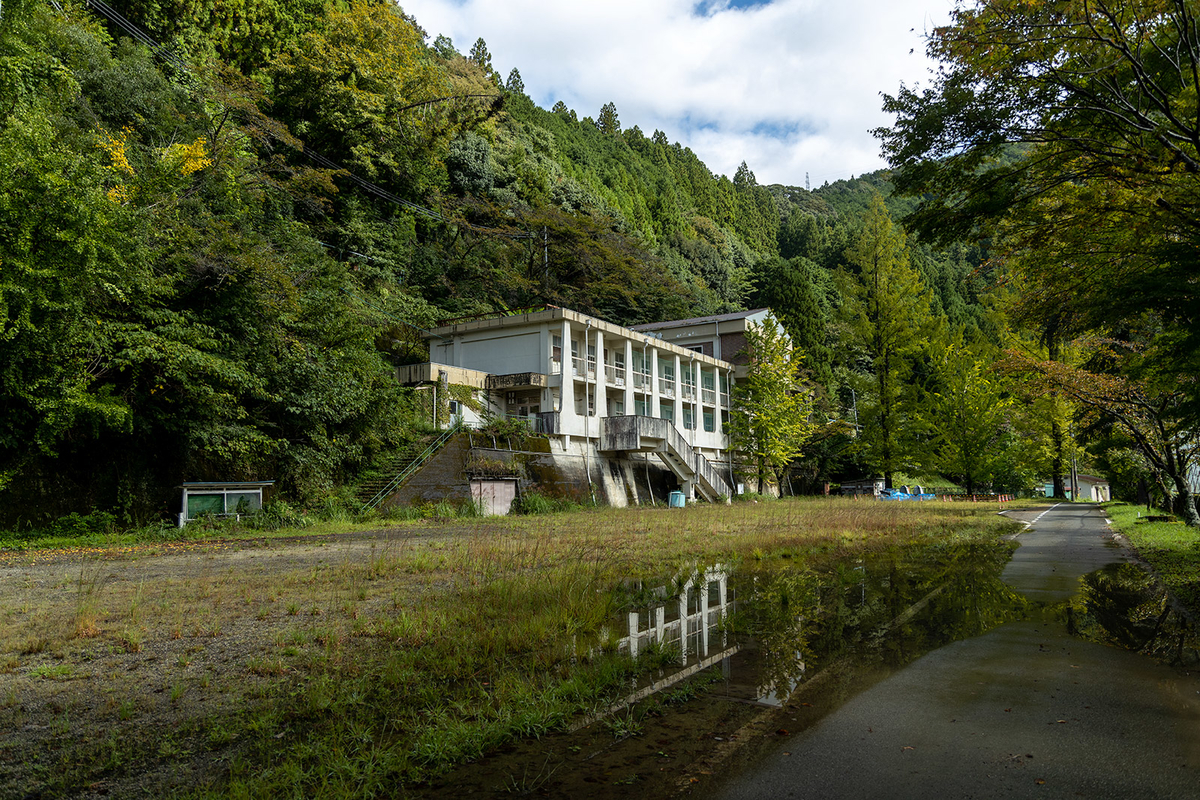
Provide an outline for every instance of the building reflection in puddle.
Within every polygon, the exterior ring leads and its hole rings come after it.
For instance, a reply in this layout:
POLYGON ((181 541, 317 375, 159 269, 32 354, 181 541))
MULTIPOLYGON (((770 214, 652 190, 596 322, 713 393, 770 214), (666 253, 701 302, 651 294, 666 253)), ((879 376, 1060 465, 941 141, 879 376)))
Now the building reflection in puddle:
POLYGON ((624 635, 616 643, 617 650, 634 658, 651 654, 671 654, 673 664, 653 672, 636 691, 624 699, 623 703, 634 702, 670 687, 699 672, 719 664, 725 683, 725 693, 732 697, 773 706, 781 705, 801 679, 804 668, 800 650, 789 652, 792 662, 786 680, 760 678, 761 643, 748 637, 734 637, 726 623, 738 607, 736 593, 730 586, 730 568, 719 564, 654 588, 638 587, 640 595, 657 597, 661 600, 623 614, 624 635))
POLYGON ((1080 579, 1080 591, 1071 601, 1046 606, 1031 601, 1000 579, 1011 549, 1006 544, 989 546, 969 543, 959 546, 898 548, 819 571, 776 564, 744 565, 735 573, 728 564, 717 564, 658 584, 632 583, 627 586, 631 606, 610 624, 616 638, 606 645, 641 662, 650 669, 614 708, 645 699, 713 666, 720 669, 721 685, 711 690, 731 700, 779 707, 799 685, 835 663, 838 670, 893 670, 949 642, 980 635, 1004 623, 1041 616, 1064 617, 1073 635, 1150 654, 1170 664, 1200 664, 1200 648, 1194 627, 1169 604, 1153 577, 1131 565, 1114 565, 1080 579))

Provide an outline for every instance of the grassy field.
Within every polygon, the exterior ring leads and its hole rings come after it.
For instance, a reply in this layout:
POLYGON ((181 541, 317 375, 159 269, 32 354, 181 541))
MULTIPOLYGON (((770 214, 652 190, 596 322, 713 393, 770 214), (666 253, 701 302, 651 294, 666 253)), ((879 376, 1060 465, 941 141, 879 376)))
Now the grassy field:
POLYGON ((525 517, 430 520, 365 530, 277 531, 269 539, 253 531, 208 540, 54 540, 57 547, 12 549, 0 554, 0 798, 91 793, 255 797, 391 797, 398 785, 415 785, 506 743, 555 731, 608 704, 634 676, 673 654, 653 651, 634 660, 614 652, 606 625, 627 600, 629 579, 657 579, 715 562, 787 558, 800 569, 906 542, 996 537, 1016 527, 988 504, 892 503, 817 498, 679 509, 603 509, 525 517))
MULTIPOLYGON (((1151 514, 1145 507, 1121 502, 1114 502, 1103 505, 1115 527, 1129 539, 1141 558, 1153 567, 1167 586, 1184 604, 1193 609, 1200 608, 1200 532, 1177 521, 1149 521, 1145 518, 1151 514)), ((1156 516, 1163 513, 1155 510, 1156 516)))

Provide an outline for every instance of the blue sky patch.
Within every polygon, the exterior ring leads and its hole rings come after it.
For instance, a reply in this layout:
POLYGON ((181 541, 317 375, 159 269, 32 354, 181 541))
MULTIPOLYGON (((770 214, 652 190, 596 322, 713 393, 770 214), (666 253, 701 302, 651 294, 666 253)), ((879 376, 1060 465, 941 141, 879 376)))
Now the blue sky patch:
POLYGON ((772 0, 700 0, 694 6, 694 13, 700 16, 711 16, 724 10, 746 10, 758 7, 769 5, 772 0))

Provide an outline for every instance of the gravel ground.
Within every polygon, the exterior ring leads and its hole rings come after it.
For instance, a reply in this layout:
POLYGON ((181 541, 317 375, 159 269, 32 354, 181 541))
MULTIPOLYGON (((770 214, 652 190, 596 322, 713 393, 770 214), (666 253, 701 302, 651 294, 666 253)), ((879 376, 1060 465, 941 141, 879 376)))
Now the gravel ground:
POLYGON ((371 580, 372 565, 401 555, 431 554, 465 532, 443 526, 432 529, 402 529, 316 538, 199 542, 35 552, 0 552, 0 798, 158 795, 169 786, 186 786, 214 773, 222 759, 236 755, 221 720, 252 713, 297 674, 291 663, 301 663, 329 635, 340 636, 403 597, 407 603, 437 584, 437 571, 371 580))

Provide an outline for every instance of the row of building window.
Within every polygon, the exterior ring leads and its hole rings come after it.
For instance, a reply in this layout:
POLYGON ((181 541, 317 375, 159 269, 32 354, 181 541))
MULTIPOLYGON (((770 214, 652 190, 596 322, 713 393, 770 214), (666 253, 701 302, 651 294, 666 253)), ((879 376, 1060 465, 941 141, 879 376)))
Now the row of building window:
MULTIPOLYGON (((640 416, 655 416, 675 422, 674 403, 660 402, 658 415, 651 414, 651 403, 643 399, 634 399, 634 414, 640 416)), ((696 429, 696 415, 694 409, 685 406, 682 410, 682 418, 681 423, 683 428, 689 430, 696 429)), ((622 400, 608 399, 607 416, 623 416, 625 412, 624 404, 622 400)), ((705 409, 700 415, 704 430, 708 432, 715 432, 715 413, 705 409)), ((588 416, 596 416, 595 397, 588 397, 588 416)), ((583 398, 576 398, 576 413, 582 415, 583 411, 583 398)))
MULTIPOLYGON (((572 370, 575 377, 594 377, 597 366, 595 345, 588 345, 586 362, 579 354, 580 342, 571 340, 572 370)), ((627 378, 624 353, 619 351, 612 353, 606 348, 604 352, 605 381, 623 387, 627 378)), ((676 380, 674 359, 658 358, 659 392, 669 397, 675 397, 676 380)), ((644 358, 642 353, 635 350, 633 354, 633 379, 635 388, 643 389, 651 385, 652 375, 648 358, 644 358)), ((700 370, 700 382, 703 402, 715 404, 718 377, 715 371, 700 370)), ((696 394, 696 378, 693 369, 682 370, 680 391, 683 398, 692 399, 696 394)), ((562 337, 556 334, 553 338, 552 373, 561 373, 562 349, 562 337)), ((724 396, 728 394, 728 380, 726 375, 719 375, 720 392, 724 396)))

